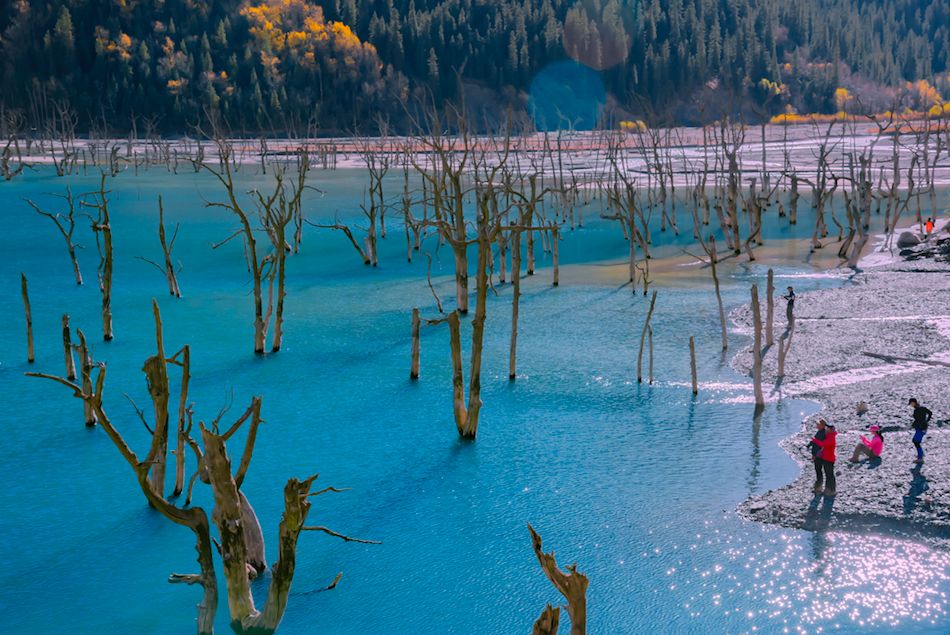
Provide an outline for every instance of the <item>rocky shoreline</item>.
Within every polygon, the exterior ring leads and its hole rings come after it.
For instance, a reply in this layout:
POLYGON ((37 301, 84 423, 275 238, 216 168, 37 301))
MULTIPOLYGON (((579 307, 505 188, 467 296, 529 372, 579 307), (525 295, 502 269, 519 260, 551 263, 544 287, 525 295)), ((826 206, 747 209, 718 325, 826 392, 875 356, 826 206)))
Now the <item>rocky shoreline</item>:
MULTIPOLYGON (((819 401, 822 410, 803 421, 802 429, 780 444, 803 468, 798 478, 789 485, 748 498, 737 507, 741 516, 750 520, 815 531, 828 529, 878 531, 917 538, 950 549, 950 240, 942 230, 941 236, 902 252, 899 260, 873 265, 851 276, 849 285, 803 294, 796 299, 796 324, 782 382, 777 382, 777 343, 764 353, 762 385, 768 399, 792 397, 819 401), (814 471, 807 446, 819 416, 835 424, 837 430, 836 497, 813 494, 814 471), (926 460, 923 465, 914 465, 915 452, 911 441, 909 397, 915 397, 934 413, 924 445, 926 460), (885 443, 881 461, 852 464, 848 461, 854 448, 872 423, 883 427, 885 443), (869 411, 859 415, 857 403, 866 402, 869 411)), ((751 376, 752 354, 748 348, 734 357, 734 368, 751 376)), ((752 329, 751 306, 737 308, 731 316, 739 327, 752 329)), ((785 332, 785 302, 776 300, 775 340, 785 332)))

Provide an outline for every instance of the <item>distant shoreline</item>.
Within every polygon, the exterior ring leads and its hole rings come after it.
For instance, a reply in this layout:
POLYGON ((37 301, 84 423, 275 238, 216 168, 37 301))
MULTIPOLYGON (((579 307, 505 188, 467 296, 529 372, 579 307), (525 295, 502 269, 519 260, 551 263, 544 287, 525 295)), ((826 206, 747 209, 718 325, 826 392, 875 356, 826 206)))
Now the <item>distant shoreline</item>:
MULTIPOLYGON (((525 174, 538 173, 561 179, 577 187, 586 187, 602 180, 612 169, 607 150, 619 150, 618 165, 646 186, 653 145, 663 150, 676 187, 693 186, 706 168, 710 178, 726 173, 714 160, 717 149, 712 128, 706 127, 706 147, 703 143, 703 128, 679 127, 638 132, 609 131, 542 133, 511 137, 509 161, 525 174)), ((7 160, 33 166, 55 165, 69 155, 76 168, 128 170, 160 166, 188 172, 194 159, 217 163, 214 141, 180 137, 146 139, 118 138, 109 139, 77 138, 72 140, 20 139, 6 150, 7 160)), ((408 157, 423 161, 430 152, 421 136, 379 137, 275 138, 230 139, 235 165, 271 164, 295 161, 305 149, 313 168, 332 169, 365 168, 368 154, 397 170, 412 165, 408 157)), ((744 140, 738 158, 744 183, 766 172, 778 180, 791 169, 803 179, 815 176, 815 144, 823 140, 830 126, 817 123, 769 124, 764 127, 766 160, 763 167, 761 126, 743 127, 744 140)), ((833 145, 829 160, 838 170, 847 170, 847 156, 862 151, 876 141, 874 168, 892 169, 893 134, 878 138, 876 126, 869 121, 832 123, 829 145, 833 145)), ((901 166, 908 166, 920 140, 912 122, 903 122, 899 151, 901 166)), ((472 135, 469 140, 489 156, 500 157, 503 139, 472 135)), ((950 162, 933 166, 934 185, 950 185, 950 162)), ((908 186, 905 178, 898 186, 903 190, 908 186)))

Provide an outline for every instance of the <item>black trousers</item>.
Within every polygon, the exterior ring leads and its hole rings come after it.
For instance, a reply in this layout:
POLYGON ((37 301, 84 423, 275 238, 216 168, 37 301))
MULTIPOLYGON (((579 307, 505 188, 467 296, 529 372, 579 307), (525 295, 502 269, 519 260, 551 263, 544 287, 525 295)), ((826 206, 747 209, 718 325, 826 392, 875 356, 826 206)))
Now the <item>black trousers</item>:
POLYGON ((816 457, 814 461, 816 476, 816 484, 821 485, 824 481, 825 487, 833 490, 836 489, 836 481, 834 471, 834 462, 827 461, 816 457))

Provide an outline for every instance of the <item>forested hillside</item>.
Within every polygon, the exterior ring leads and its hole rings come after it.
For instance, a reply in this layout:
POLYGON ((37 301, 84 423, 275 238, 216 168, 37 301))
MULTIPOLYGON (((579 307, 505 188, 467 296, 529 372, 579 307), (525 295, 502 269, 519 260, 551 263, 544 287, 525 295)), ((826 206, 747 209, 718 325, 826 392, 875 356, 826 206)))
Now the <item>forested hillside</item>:
POLYGON ((766 116, 791 108, 799 112, 831 112, 839 108, 834 92, 841 86, 865 108, 887 108, 906 90, 903 106, 928 107, 946 91, 950 45, 950 0, 605 0, 324 0, 322 5, 300 0, 7 0, 0 11, 0 101, 7 112, 20 111, 30 126, 42 126, 67 104, 82 131, 95 127, 127 130, 133 120, 167 132, 186 131, 211 109, 220 110, 235 131, 334 131, 370 128, 378 113, 398 125, 407 113, 403 104, 431 94, 436 104, 459 95, 458 71, 474 106, 509 104, 526 108, 533 82, 551 64, 569 59, 592 70, 616 111, 690 123, 741 108, 746 115, 766 116), (927 86, 907 91, 909 81, 927 80, 927 86))

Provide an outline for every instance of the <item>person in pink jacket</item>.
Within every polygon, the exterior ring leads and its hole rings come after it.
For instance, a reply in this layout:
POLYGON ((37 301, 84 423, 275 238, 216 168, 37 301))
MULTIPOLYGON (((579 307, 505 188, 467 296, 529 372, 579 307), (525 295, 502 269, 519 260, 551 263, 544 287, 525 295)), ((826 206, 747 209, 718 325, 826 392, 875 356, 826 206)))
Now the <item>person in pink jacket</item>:
POLYGON ((826 496, 836 496, 836 482, 834 470, 834 465, 836 458, 836 431, 834 426, 826 422, 824 438, 820 438, 817 434, 810 442, 819 448, 816 457, 816 462, 822 469, 824 476, 824 488, 823 492, 819 492, 817 482, 814 493, 822 493, 826 496))
POLYGON ((872 435, 871 439, 867 439, 862 434, 861 441, 855 448, 852 457, 848 460, 852 463, 857 463, 862 456, 871 459, 880 458, 883 448, 883 437, 880 427, 873 424, 870 428, 872 435))

